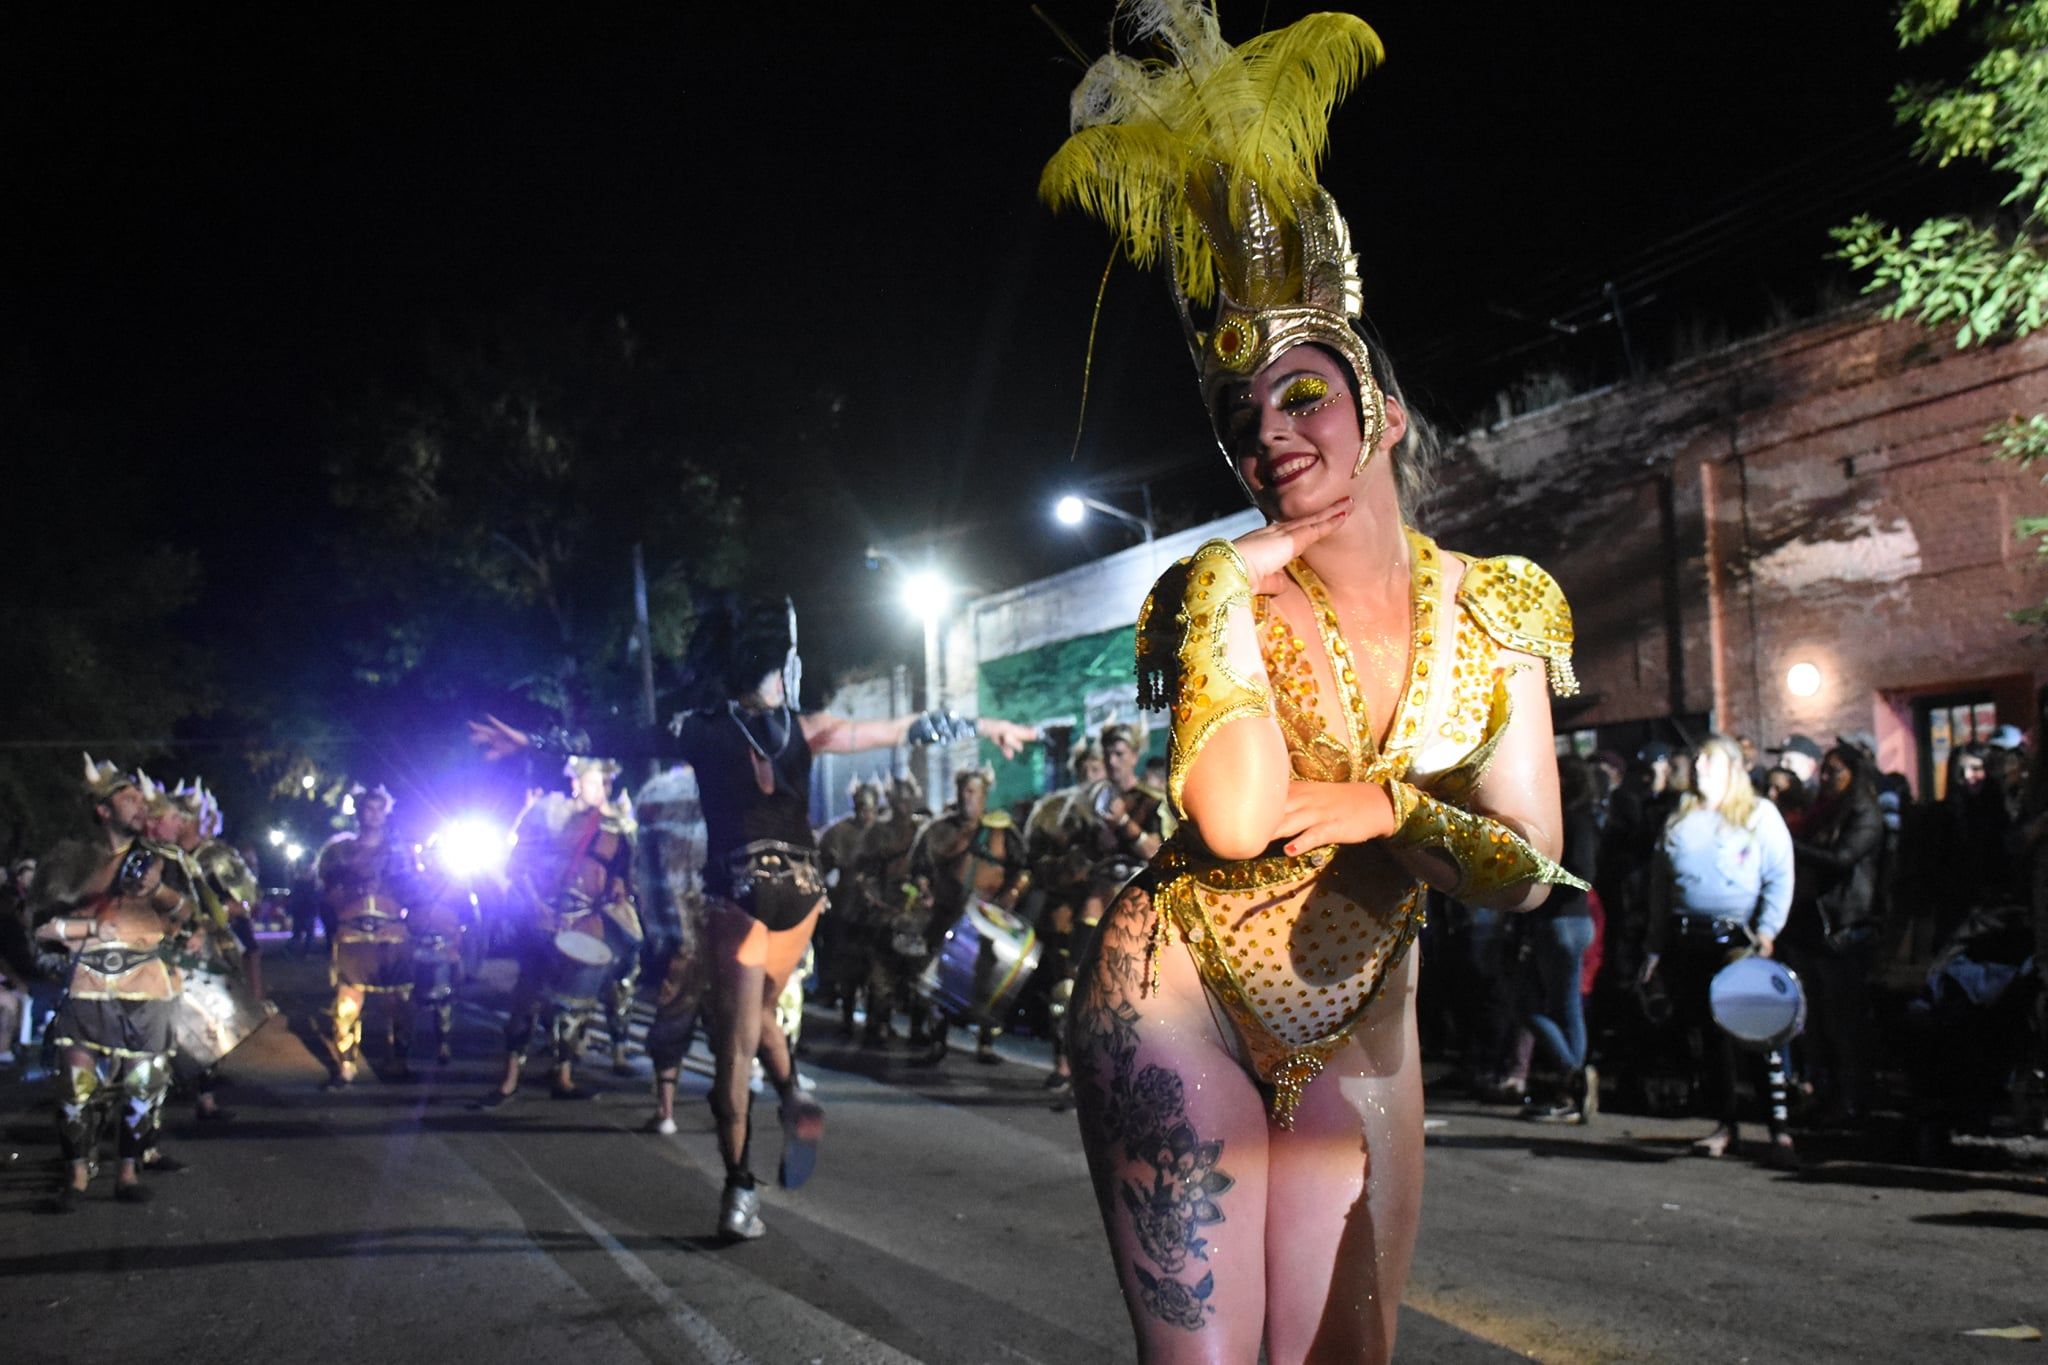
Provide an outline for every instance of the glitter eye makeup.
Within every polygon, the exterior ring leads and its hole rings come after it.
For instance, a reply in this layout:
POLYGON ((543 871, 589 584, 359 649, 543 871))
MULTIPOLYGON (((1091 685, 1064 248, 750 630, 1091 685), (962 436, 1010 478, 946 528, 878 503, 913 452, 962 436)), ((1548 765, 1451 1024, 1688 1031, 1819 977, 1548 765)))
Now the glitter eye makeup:
POLYGON ((1282 396, 1282 407, 1293 408, 1304 403, 1312 403, 1327 397, 1331 388, 1324 378, 1314 375, 1296 376, 1287 386, 1282 396))

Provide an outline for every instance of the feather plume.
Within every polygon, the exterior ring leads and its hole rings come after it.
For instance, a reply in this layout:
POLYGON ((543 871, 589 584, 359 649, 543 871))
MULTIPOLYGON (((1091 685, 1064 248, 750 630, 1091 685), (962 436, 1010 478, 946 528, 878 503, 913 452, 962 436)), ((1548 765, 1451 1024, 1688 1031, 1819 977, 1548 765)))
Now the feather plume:
POLYGON ((1073 204, 1107 224, 1136 265, 1149 266, 1170 250, 1181 293, 1198 304, 1213 301, 1219 279, 1239 302, 1254 303, 1236 291, 1255 286, 1234 253, 1250 214, 1268 212, 1291 225, 1298 205, 1312 197, 1334 107, 1385 54, 1376 33, 1361 19, 1347 14, 1317 13, 1233 48, 1222 39, 1212 0, 1126 0, 1119 13, 1138 40, 1157 43, 1169 56, 1144 60, 1113 51, 1090 66, 1070 103, 1072 134, 1042 171, 1039 194, 1056 209, 1073 204))

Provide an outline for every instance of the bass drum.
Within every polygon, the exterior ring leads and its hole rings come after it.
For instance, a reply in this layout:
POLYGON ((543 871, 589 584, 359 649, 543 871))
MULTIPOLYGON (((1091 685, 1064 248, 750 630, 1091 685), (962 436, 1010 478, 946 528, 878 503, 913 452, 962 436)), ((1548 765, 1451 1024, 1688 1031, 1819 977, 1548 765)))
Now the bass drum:
POLYGON ((1748 956, 1722 969, 1712 980, 1709 993, 1711 1013, 1716 1023, 1738 1042, 1760 1049, 1775 1048, 1802 1032, 1806 1014, 1805 994, 1796 974, 1774 959, 1748 956))
POLYGON ((546 994, 557 1007, 575 1009, 595 1008, 600 1001, 613 970, 614 954, 602 937, 579 928, 569 928, 557 933, 553 938, 546 994))
POLYGON ((276 1006, 257 997, 246 976, 234 960, 214 949, 204 938, 194 940, 193 951, 179 957, 184 985, 173 1012, 173 1030, 177 1048, 174 1064, 179 1074, 190 1077, 217 1065, 276 1013, 276 1006))
POLYGON ((1018 915, 982 898, 972 897, 959 922, 947 934, 920 979, 920 988, 929 999, 957 1017, 1000 1022, 1008 1015, 1024 983, 1037 967, 1042 952, 1032 925, 1018 915))

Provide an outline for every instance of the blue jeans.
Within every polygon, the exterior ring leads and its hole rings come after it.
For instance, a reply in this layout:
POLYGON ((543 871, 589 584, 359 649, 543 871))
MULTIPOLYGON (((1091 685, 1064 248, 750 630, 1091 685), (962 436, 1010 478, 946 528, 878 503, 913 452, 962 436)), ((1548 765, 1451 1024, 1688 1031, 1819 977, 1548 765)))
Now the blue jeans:
POLYGON ((1592 942, 1594 929, 1591 916, 1556 916, 1543 925, 1533 926, 1531 966, 1535 977, 1535 1003, 1524 1021, 1556 1066, 1567 1073, 1577 1071, 1586 1061, 1587 1036, 1579 985, 1583 959, 1592 942))

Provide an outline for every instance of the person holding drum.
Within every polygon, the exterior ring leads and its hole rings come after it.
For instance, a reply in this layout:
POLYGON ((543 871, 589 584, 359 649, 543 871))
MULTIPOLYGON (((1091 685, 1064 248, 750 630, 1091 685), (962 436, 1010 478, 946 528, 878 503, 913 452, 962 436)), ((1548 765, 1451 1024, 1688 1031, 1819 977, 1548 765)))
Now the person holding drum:
MULTIPOLYGON (((1030 887, 1031 873, 1015 823, 1006 812, 986 810, 991 774, 977 768, 956 773, 956 805, 925 826, 911 855, 912 875, 932 886, 932 914, 926 933, 927 950, 941 978, 936 996, 923 1007, 929 1012, 930 1051, 916 1061, 932 1066, 945 1059, 953 1016, 946 1001, 969 1002, 978 1029, 976 1060, 987 1065, 1001 1062, 993 1043, 1005 1020, 999 1017, 1010 1000, 1006 991, 997 991, 998 946, 981 931, 979 918, 969 917, 970 902, 984 902, 1000 911, 1004 923, 1014 922, 1018 899, 1030 887)), ((1016 922, 1016 928, 1028 939, 1028 927, 1016 922)))
POLYGON ((248 928, 258 893, 255 878, 239 853, 219 838, 223 822, 217 799, 195 780, 163 795, 161 808, 153 799, 150 837, 179 848, 187 858, 168 867, 165 875, 190 881, 180 887, 202 910, 177 937, 178 963, 185 977, 176 1030, 179 1046, 172 1063, 175 1083, 193 1097, 197 1121, 222 1122, 234 1117, 216 1101, 220 1062, 267 1020, 249 944, 255 936, 248 928))
POLYGON ((331 916, 332 974, 331 1041, 336 1067, 333 1085, 353 1084, 361 1065, 365 1008, 370 997, 383 1001, 386 1048, 396 1080, 408 1077, 412 1029, 413 962, 405 915, 418 867, 410 850, 389 835, 388 822, 395 801, 382 783, 374 788, 355 787, 351 793, 357 830, 338 833, 321 848, 313 864, 322 909, 331 916))
POLYGON ((1343 218, 1314 175, 1335 101, 1381 54, 1374 32, 1353 15, 1319 14, 1232 48, 1204 0, 1149 0, 1122 8, 1145 60, 1114 52, 1089 68, 1071 103, 1075 131, 1043 172, 1041 193, 1100 215, 1138 261, 1165 256, 1212 423, 1231 468, 1269 524, 1234 541, 1212 541, 1158 579, 1137 620, 1138 702, 1171 715, 1167 804, 1179 825, 1137 879, 1113 900, 1082 963, 1068 1024, 1082 1137, 1141 1358, 1150 1361, 1385 1361, 1391 1354, 1419 1216, 1423 1149, 1422 1082, 1414 1020, 1415 940, 1429 883, 1478 905, 1527 910, 1571 877, 1556 864, 1560 822, 1547 690, 1572 691, 1570 610, 1552 578, 1523 558, 1471 560, 1441 549, 1407 522, 1428 443, 1381 354, 1355 327, 1363 289, 1343 218))
MULTIPOLYGON (((946 712, 859 721, 798 711, 800 673, 794 608, 787 600, 719 601, 706 596, 685 662, 686 672, 717 702, 682 713, 653 734, 618 727, 596 737, 601 748, 628 760, 646 756, 690 763, 698 783, 709 843, 705 879, 712 991, 710 1024, 716 1069, 710 1099, 726 1174, 718 1225, 720 1235, 733 1240, 764 1236, 759 1192, 751 1166, 750 1062, 759 1054, 780 1097, 784 1144, 780 1181, 792 1189, 810 1177, 823 1127, 823 1110, 798 1084, 792 1056, 774 1016, 774 1004, 808 945, 825 896, 808 809, 812 755, 985 737, 1011 756, 1036 734, 1029 728, 987 717, 974 721, 946 712)), ((471 725, 472 739, 493 758, 530 748, 587 752, 593 738, 558 730, 529 735, 490 717, 471 725)))
MULTIPOLYGON (((1769 960, 1788 918, 1794 890, 1794 855, 1790 833, 1776 806, 1758 796, 1751 785, 1738 743, 1725 735, 1713 735, 1702 744, 1694 761, 1693 784, 1664 830, 1651 870, 1647 954, 1640 978, 1646 983, 1663 972, 1680 1021, 1700 1034, 1708 1060, 1707 1103, 1720 1124, 1693 1147, 1699 1155, 1720 1158, 1737 1145, 1739 1132, 1735 1039, 1713 1021, 1710 985, 1723 969, 1752 955, 1769 960)), ((1774 1049, 1768 1055, 1769 1112, 1770 1161, 1788 1166, 1796 1160, 1787 1124, 1782 1056, 1774 1049)))
MULTIPOLYGON (((523 914, 518 951, 519 969, 505 1031, 506 1058, 501 1082, 480 1104, 495 1109, 516 1095, 522 1066, 544 1024, 551 1044, 554 1065, 550 1093, 557 1099, 586 1099, 591 1093, 576 1086, 573 1073, 591 1016, 611 1004, 623 957, 637 962, 642 932, 634 891, 634 822, 629 802, 612 800, 610 787, 621 766, 612 760, 570 755, 563 770, 573 784, 571 793, 554 792, 529 804, 517 825, 508 877, 523 914)), ((623 1047, 623 1021, 614 1024, 616 1044, 623 1047)))

